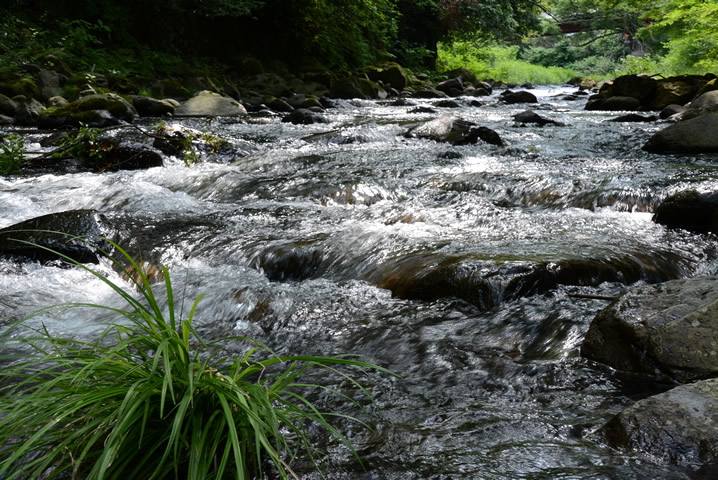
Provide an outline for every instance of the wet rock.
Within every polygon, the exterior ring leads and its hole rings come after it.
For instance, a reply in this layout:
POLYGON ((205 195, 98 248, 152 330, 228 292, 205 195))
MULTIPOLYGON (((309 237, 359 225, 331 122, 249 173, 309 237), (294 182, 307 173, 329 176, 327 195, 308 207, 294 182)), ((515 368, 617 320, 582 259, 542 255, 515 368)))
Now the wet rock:
POLYGON ((681 120, 687 120, 693 118, 695 118, 708 113, 718 113, 718 90, 704 93, 695 99, 687 106, 687 110, 681 115, 681 120))
POLYGON ((0 255, 20 261, 39 261, 44 263, 61 259, 57 254, 46 250, 49 249, 83 263, 97 263, 100 250, 109 251, 111 246, 100 238, 111 238, 114 233, 114 229, 105 216, 95 210, 71 210, 42 216, 25 221, 0 230, 0 255))
POLYGON ((639 100, 639 102, 654 95, 657 87, 657 81, 651 77, 643 75, 626 75, 615 78, 610 88, 610 96, 619 97, 631 97, 639 100))
POLYGON ((84 97, 63 106, 48 108, 41 113, 38 119, 38 125, 43 128, 57 128, 63 126, 79 126, 81 122, 94 127, 101 127, 118 124, 122 122, 132 122, 137 116, 136 109, 123 98, 115 94, 97 94, 84 97))
POLYGON ((408 137, 429 139, 440 142, 445 142, 457 145, 473 144, 479 140, 496 145, 503 145, 503 142, 498 134, 494 131, 486 127, 480 127, 471 122, 466 121, 457 117, 446 115, 421 125, 412 129, 406 134, 408 137))
POLYGON ((706 193, 700 193, 695 190, 687 190, 671 195, 661 202, 653 217, 654 222, 672 228, 679 228, 698 233, 711 233, 718 234, 718 192, 706 193))
POLYGON ((438 98, 445 98, 449 95, 439 90, 430 88, 426 88, 415 91, 412 96, 415 98, 423 98, 427 99, 438 98))
POLYGON ((654 461, 684 466, 693 466, 718 463, 718 378, 676 387, 666 392, 639 401, 616 416, 599 431, 614 448, 624 449, 650 456, 654 461))
POLYGON ((501 94, 500 98, 502 102, 509 104, 526 103, 538 103, 538 100, 536 96, 530 92, 526 91, 519 91, 515 92, 508 90, 501 94))
POLYGON ((676 123, 654 134, 643 147, 643 150, 654 153, 711 153, 718 152, 718 113, 710 113, 676 123))
POLYGON ((408 113, 425 113, 432 114, 436 113, 436 110, 430 107, 421 106, 409 110, 408 113))
POLYGON ((539 115, 531 110, 527 110, 513 116, 514 120, 518 123, 533 123, 537 124, 541 126, 549 124, 558 126, 562 126, 565 124, 549 119, 545 118, 539 115))
POLYGON ((672 280, 656 285, 649 285, 635 288, 622 296, 596 316, 588 331, 581 350, 582 356, 608 365, 618 370, 683 382, 707 378, 718 375, 718 283, 718 277, 698 277, 689 279, 672 280))
POLYGON ((383 84, 400 91, 406 88, 410 83, 408 76, 402 67, 398 64, 394 62, 389 62, 384 64, 368 67, 362 70, 367 75, 369 79, 375 82, 382 82, 383 84))
POLYGON ((445 72, 448 77, 453 78, 460 80, 465 89, 468 85, 476 88, 480 87, 485 88, 490 91, 491 89, 490 85, 480 82, 472 72, 465 68, 459 68, 446 72, 445 72))
POLYGON ((282 118, 282 122, 296 124, 303 124, 305 125, 317 123, 329 123, 328 119, 322 115, 314 112, 308 109, 301 108, 296 110, 295 110, 282 118))
POLYGON ((461 106, 459 103, 453 100, 450 100, 446 99, 448 100, 444 100, 434 103, 435 108, 436 107, 443 108, 460 108, 461 106))
POLYGON ((659 115, 659 119, 666 119, 674 115, 681 114, 688 109, 682 105, 672 104, 668 105, 662 109, 659 115))
POLYGON ((274 97, 268 97, 264 99, 264 104, 270 109, 276 112, 286 113, 292 112, 296 109, 286 101, 282 99, 274 97))
POLYGON ((655 122, 658 118, 655 116, 645 116, 637 114, 627 114, 607 120, 607 122, 628 123, 653 122, 655 122))
POLYGON ((163 166, 163 160, 160 154, 140 144, 123 143, 107 151, 103 157, 94 161, 94 169, 101 171, 137 170, 163 166))
POLYGON ((628 96, 611 96, 606 98, 601 97, 592 99, 590 99, 585 108, 587 110, 610 111, 629 111, 638 110, 641 106, 640 100, 634 97, 628 96))
POLYGON ((245 116, 247 112, 243 105, 229 97, 225 97, 217 93, 206 90, 197 94, 179 106, 175 111, 176 115, 187 116, 245 116))
POLYGON ((147 117, 158 117, 174 113, 176 108, 174 104, 166 100, 162 100, 144 96, 137 95, 131 97, 132 104, 140 116, 147 117))
POLYGON ((317 273, 322 263, 323 254, 321 249, 313 247, 295 248, 280 247, 271 249, 263 253, 261 258, 258 263, 258 267, 262 270, 269 280, 279 282, 293 282, 302 281, 314 277, 317 273))
POLYGON ((436 85, 436 90, 443 92, 450 96, 459 96, 462 92, 463 94, 464 86, 462 82, 459 78, 451 78, 436 85))

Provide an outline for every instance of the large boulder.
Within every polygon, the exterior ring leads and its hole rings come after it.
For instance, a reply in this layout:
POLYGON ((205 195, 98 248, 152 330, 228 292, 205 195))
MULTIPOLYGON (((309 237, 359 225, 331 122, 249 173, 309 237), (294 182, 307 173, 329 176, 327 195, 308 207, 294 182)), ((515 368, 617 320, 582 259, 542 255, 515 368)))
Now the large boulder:
POLYGON ((134 107, 123 98, 115 94, 109 93, 107 94, 95 94, 89 95, 63 106, 48 108, 41 113, 38 119, 39 126, 43 128, 56 128, 64 126, 79 126, 81 122, 92 127, 103 127, 124 122, 132 123, 138 115, 134 107))
POLYGON ((611 111, 632 111, 637 110, 641 107, 641 103, 639 99, 631 96, 609 96, 607 97, 601 96, 591 97, 587 103, 585 109, 588 110, 611 111))
POLYGON ((413 138, 422 138, 459 145, 474 144, 480 139, 487 143, 502 146, 503 142, 498 134, 494 131, 486 127, 480 127, 473 123, 454 116, 446 115, 418 126, 410 130, 406 135, 413 138))
POLYGON ((718 152, 718 113, 710 113, 676 123, 654 134, 642 148, 646 151, 656 153, 711 153, 718 152))
POLYGON ((436 85, 436 90, 442 91, 448 95, 453 97, 462 95, 464 91, 464 84, 460 78, 451 78, 436 85))
POLYGON ((357 76, 351 76, 333 81, 330 91, 330 96, 334 98, 349 99, 383 99, 387 98, 388 94, 381 86, 365 77, 357 76))
POLYGON ((609 88, 610 92, 610 96, 615 96, 632 97, 641 101, 649 98, 653 96, 657 87, 657 81, 651 77, 643 75, 624 75, 615 79, 609 88))
POLYGON ((529 123, 538 124, 539 126, 543 126, 548 124, 553 125, 559 126, 563 126, 564 124, 551 119, 546 118, 541 116, 535 112, 531 110, 527 110, 513 116, 514 121, 518 123, 525 124, 529 123))
POLYGON ((179 116, 243 116, 248 114, 243 105, 231 98, 223 96, 215 92, 205 90, 200 92, 182 104, 175 110, 175 114, 179 116))
POLYGON ((132 104, 140 116, 157 117, 175 113, 176 107, 171 101, 163 100, 145 96, 136 95, 131 97, 132 104))
POLYGON ((670 196, 661 202, 653 217, 654 222, 672 228, 680 228, 698 233, 711 233, 718 234, 718 192, 706 193, 700 193, 695 190, 685 190, 670 196))
POLYGON ((700 116, 709 113, 718 113, 718 90, 715 90, 704 93, 697 97, 687 106, 687 110, 681 115, 681 120, 686 120, 700 116))
POLYGON ((718 379, 711 379, 677 387, 668 391, 637 402, 616 416, 600 430, 609 444, 615 448, 624 449, 647 455, 663 463, 685 466, 693 466, 718 463, 718 379))
POLYGON ((661 110, 667 106, 673 104, 683 105, 692 100, 698 91, 706 82, 704 76, 698 76, 684 75, 686 76, 673 77, 657 80, 654 93, 651 97, 647 99, 646 106, 648 109, 657 111, 661 110))
POLYGON ((0 94, 0 114, 10 117, 14 117, 15 114, 18 108, 18 103, 12 99, 6 96, 7 95, 0 94))
POLYGON ((17 100, 17 109, 15 115, 16 123, 22 125, 35 125, 37 122, 39 117, 45 109, 44 105, 35 99, 33 98, 27 98, 23 96, 16 96, 13 100, 17 100))
POLYGON ((402 67, 398 64, 394 62, 390 62, 381 65, 366 67, 363 71, 367 75, 369 79, 375 82, 381 82, 385 85, 400 91, 407 87, 410 83, 408 76, 402 67))
POLYGON ((608 365, 618 370, 681 382, 708 378, 718 375, 718 277, 698 277, 689 279, 672 280, 660 284, 637 287, 620 297, 595 317, 587 333, 581 349, 582 356, 608 365))
POLYGON ((114 229, 105 216, 95 210, 73 210, 40 216, 5 228, 0 229, 0 255, 15 260, 48 262, 60 259, 58 253, 83 263, 97 263, 100 250, 109 251, 111 246, 102 238, 111 238, 114 233, 114 229))

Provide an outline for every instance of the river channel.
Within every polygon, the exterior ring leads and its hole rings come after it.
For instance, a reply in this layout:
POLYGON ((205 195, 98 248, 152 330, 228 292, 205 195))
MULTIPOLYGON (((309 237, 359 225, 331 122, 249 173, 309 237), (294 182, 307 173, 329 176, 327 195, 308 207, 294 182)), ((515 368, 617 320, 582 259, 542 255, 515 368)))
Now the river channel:
MULTIPOLYGON (((609 122, 617 113, 584 111, 586 97, 566 98, 572 87, 543 87, 532 90, 539 98, 539 105, 503 105, 497 94, 484 98, 459 98, 460 108, 431 107, 434 100, 411 99, 412 105, 395 106, 389 101, 340 100, 324 114, 330 122, 301 126, 280 122, 280 117, 255 116, 248 119, 178 119, 167 122, 212 133, 230 141, 232 148, 188 167, 180 158, 167 157, 163 167, 137 171, 24 175, 0 178, 0 228, 43 214, 79 209, 99 210, 118 225, 120 237, 150 261, 168 266, 177 290, 189 301, 204 293, 196 315, 197 329, 209 340, 235 335, 253 336, 281 354, 355 354, 397 372, 399 378, 371 374, 365 381, 379 408, 373 433, 351 425, 348 432, 364 463, 363 470, 343 447, 329 443, 328 473, 331 479, 699 479, 702 473, 669 466, 636 453, 618 452, 603 444, 593 432, 626 406, 666 387, 630 379, 579 357, 580 345, 594 315, 608 303, 571 294, 617 296, 634 285, 718 272, 714 239, 653 224, 652 213, 664 197, 683 189, 715 190, 718 168, 715 156, 663 156, 642 152, 641 145, 663 124, 609 122), (458 146, 404 136, 412 127, 443 115, 454 115, 497 131, 507 146, 482 143, 458 146), (512 116, 529 108, 564 125, 516 125, 512 116)), ((100 281, 76 269, 0 260, 0 318, 18 319, 47 306, 66 302, 121 303, 100 281)), ((37 317, 52 333, 91 337, 105 320, 94 311, 52 311, 37 317)), ((307 479, 315 476, 299 461, 297 468, 307 479)))

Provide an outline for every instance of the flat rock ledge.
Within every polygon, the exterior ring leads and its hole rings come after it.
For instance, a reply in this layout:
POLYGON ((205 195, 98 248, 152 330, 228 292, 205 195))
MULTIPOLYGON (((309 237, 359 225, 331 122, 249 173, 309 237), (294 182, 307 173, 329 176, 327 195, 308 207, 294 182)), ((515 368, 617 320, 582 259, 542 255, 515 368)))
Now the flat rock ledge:
POLYGON ((642 374, 680 383, 709 378, 718 376, 718 277, 711 276, 669 281, 660 284, 637 287, 619 298, 595 317, 588 331, 581 349, 582 356, 608 365, 620 371, 642 374))
POLYGON ((656 462, 685 466, 709 465, 718 463, 718 379, 710 379, 674 388, 666 392, 638 401, 613 418, 599 431, 610 445, 616 448, 641 452, 656 462))

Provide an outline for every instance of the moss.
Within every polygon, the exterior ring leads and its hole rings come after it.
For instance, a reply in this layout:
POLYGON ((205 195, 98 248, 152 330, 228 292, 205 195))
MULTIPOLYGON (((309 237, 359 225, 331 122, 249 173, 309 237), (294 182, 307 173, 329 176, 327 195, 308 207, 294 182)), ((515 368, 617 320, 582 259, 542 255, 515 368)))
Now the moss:
POLYGON ((40 94, 39 90, 35 82, 27 78, 20 78, 15 80, 2 83, 0 83, 0 93, 12 98, 19 95, 22 95, 28 98, 39 98, 40 94))

